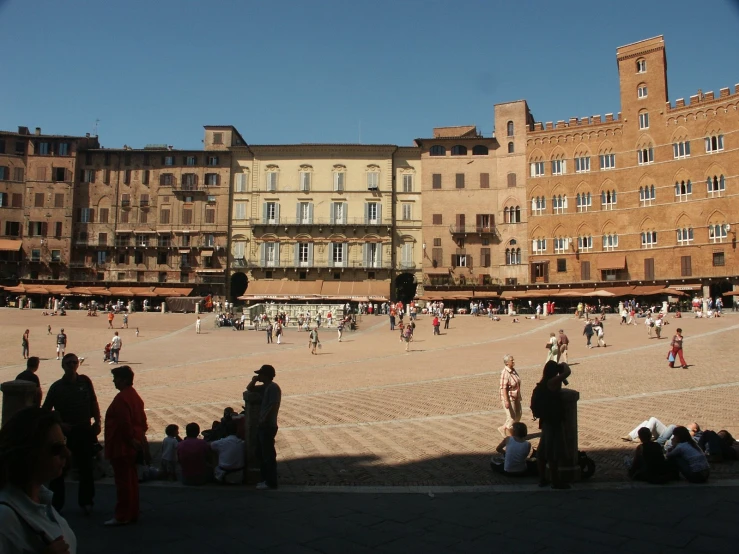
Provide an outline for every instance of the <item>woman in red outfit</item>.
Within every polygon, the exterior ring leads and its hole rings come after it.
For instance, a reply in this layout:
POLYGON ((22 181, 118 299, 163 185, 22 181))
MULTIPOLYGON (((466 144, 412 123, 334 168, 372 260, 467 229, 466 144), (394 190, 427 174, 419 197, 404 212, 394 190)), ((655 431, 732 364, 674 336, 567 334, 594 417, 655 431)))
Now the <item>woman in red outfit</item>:
POLYGON ((668 363, 669 367, 674 367, 674 363, 676 363, 679 357, 680 362, 683 368, 688 368, 688 365, 687 365, 683 355, 683 350, 682 346, 684 338, 682 334, 682 329, 678 328, 672 340, 671 345, 671 353, 673 361, 668 363))
POLYGON ((137 458, 143 458, 144 463, 148 463, 150 459, 148 444, 146 438, 147 422, 143 401, 133 387, 134 373, 128 365, 112 369, 114 386, 120 391, 113 400, 106 413, 105 420, 105 457, 109 459, 114 470, 117 499, 114 517, 104 523, 107 525, 124 525, 137 521, 139 514, 139 487, 137 471, 137 458))

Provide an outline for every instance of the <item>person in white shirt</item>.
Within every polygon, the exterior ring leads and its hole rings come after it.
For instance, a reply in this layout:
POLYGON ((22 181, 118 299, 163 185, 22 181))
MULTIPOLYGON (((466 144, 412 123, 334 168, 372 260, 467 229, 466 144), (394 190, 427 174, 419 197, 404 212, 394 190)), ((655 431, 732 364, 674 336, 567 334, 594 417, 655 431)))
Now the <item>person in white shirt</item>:
POLYGON ((211 443, 211 449, 218 454, 218 464, 214 471, 214 475, 217 481, 223 482, 227 474, 243 470, 245 465, 244 452, 244 441, 237 437, 237 427, 235 422, 231 421, 225 422, 227 436, 224 438, 211 443))
POLYGON ((0 500, 0 552, 7 554, 46 553, 77 554, 77 538, 67 522, 51 504, 53 493, 43 485, 62 475, 65 464, 71 455, 67 448, 59 419, 54 413, 44 409, 31 407, 18 412, 7 421, 0 431, 0 500))
POLYGON ((111 346, 110 354, 111 356, 111 360, 109 363, 110 365, 119 363, 119 356, 122 345, 122 340, 120 337, 118 332, 116 332, 110 342, 111 346))
POLYGON ((200 334, 201 332, 201 320, 199 315, 196 320, 196 325, 195 323, 196 330, 196 334, 200 334))
POLYGON ((657 338, 660 339, 661 337, 661 333, 663 322, 661 315, 659 315, 655 318, 654 323, 654 328, 657 338))
POLYGON ((491 469, 496 472, 511 476, 533 476, 537 475, 537 469, 535 460, 528 459, 531 452, 531 444, 526 440, 527 432, 527 426, 521 422, 517 422, 512 425, 511 430, 512 435, 505 438, 496 448, 496 452, 504 455, 504 460, 494 455, 491 461, 491 469))
POLYGON ((654 325, 654 320, 650 312, 645 319, 645 324, 647 328, 649 338, 650 337, 651 338, 654 325))
POLYGON ((177 425, 171 424, 165 428, 166 437, 162 441, 161 465, 160 466, 164 479, 176 480, 177 445, 182 440, 179 436, 179 429, 177 425))

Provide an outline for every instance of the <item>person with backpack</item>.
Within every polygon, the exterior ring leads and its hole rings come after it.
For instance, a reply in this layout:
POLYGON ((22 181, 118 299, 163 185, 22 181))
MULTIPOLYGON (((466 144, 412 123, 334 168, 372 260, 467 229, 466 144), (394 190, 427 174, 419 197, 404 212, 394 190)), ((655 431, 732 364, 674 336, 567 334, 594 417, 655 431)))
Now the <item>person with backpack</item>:
POLYGON ((564 411, 561 396, 561 387, 571 373, 569 366, 550 360, 545 364, 541 381, 536 385, 532 394, 530 407, 534 418, 539 419, 539 427, 541 431, 541 436, 537 452, 537 460, 539 475, 539 487, 549 484, 546 478, 546 468, 548 463, 551 475, 553 489, 569 489, 570 485, 562 481, 559 474, 559 462, 564 457, 565 447, 564 424, 564 411))

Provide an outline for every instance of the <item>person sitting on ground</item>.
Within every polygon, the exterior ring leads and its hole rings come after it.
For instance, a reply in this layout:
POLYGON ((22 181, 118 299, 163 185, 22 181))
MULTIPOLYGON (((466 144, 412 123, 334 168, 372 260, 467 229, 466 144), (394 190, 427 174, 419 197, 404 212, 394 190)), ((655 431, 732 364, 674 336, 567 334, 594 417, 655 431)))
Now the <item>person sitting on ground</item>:
POLYGON ((215 441, 210 444, 212 450, 218 454, 218 463, 214 471, 214 476, 217 481, 224 482, 228 474, 244 470, 244 441, 237 437, 237 426, 234 422, 230 421, 224 425, 226 434, 225 438, 215 441))
POLYGON ((107 362, 110 361, 111 357, 111 343, 107 343, 105 347, 104 348, 104 357, 103 362, 107 362))
POLYGON ((708 478, 710 473, 708 460, 703 452, 693 439, 688 429, 683 426, 679 426, 674 429, 672 440, 673 447, 667 452, 667 459, 690 483, 704 483, 708 478))
POLYGON ((664 455, 662 446, 653 440, 652 435, 652 431, 646 427, 641 427, 638 431, 638 437, 642 443, 636 448, 633 459, 629 461, 628 473, 629 477, 635 480, 645 481, 654 484, 662 484, 679 478, 677 470, 667 462, 664 455))
POLYGON ((499 454, 504 454, 503 458, 494 455, 491 460, 491 469, 495 472, 514 477, 525 476, 533 476, 537 475, 537 465, 534 459, 528 458, 531 451, 531 444, 525 439, 528 433, 527 426, 521 422, 514 422, 511 428, 511 435, 503 439, 496 449, 499 454))
POLYGON ((201 429, 197 423, 189 423, 186 427, 186 438, 177 444, 177 457, 180 467, 182 484, 188 486, 195 486, 202 485, 210 481, 213 475, 212 462, 213 455, 210 444, 204 440, 198 438, 201 429))
MULTIPOLYGON (((707 457, 710 462, 719 462, 737 460, 737 447, 733 438, 728 431, 722 430, 717 433, 711 430, 705 430, 699 435, 697 439, 694 437, 700 448, 706 453, 707 457)), ((687 430, 692 431, 689 425, 687 430)))

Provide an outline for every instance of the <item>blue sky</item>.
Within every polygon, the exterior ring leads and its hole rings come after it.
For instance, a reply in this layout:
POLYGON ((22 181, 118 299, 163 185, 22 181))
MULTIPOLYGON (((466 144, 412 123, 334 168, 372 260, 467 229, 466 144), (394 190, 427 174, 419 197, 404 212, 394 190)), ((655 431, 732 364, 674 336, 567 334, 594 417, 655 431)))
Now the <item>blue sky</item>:
POLYGON ((20 124, 50 133, 81 134, 92 131, 96 118, 104 147, 165 143, 180 148, 200 148, 204 124, 234 124, 249 143, 352 142, 410 145, 415 137, 429 137, 434 126, 475 124, 487 136, 493 131, 493 104, 524 98, 539 122, 619 111, 616 47, 663 33, 666 39, 670 100, 739 83, 739 0, 595 2, 591 1, 395 0, 200 0, 0 0, 0 43, 3 85, 0 89, 0 129, 13 130, 20 124))

